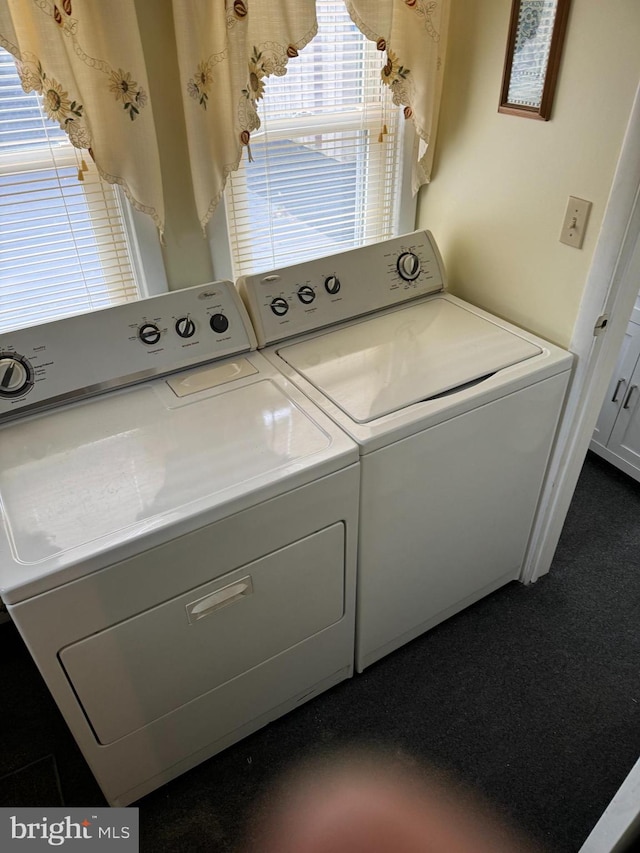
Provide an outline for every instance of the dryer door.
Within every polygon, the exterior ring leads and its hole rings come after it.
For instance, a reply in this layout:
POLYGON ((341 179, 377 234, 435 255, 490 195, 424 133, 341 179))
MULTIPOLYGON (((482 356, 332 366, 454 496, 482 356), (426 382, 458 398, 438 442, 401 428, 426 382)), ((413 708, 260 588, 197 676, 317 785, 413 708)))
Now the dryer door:
MULTIPOLYGON (((223 697, 226 685, 252 671, 254 679, 260 665, 340 620, 344 612, 344 557, 345 543, 344 524, 337 523, 202 586, 62 649, 59 658, 99 743, 107 745, 208 692, 219 691, 223 697)), ((238 724, 256 715, 255 708, 227 708, 238 724)), ((213 575, 215 564, 216 541, 209 541, 213 575)), ((217 732, 220 721, 212 721, 212 732, 217 732)))

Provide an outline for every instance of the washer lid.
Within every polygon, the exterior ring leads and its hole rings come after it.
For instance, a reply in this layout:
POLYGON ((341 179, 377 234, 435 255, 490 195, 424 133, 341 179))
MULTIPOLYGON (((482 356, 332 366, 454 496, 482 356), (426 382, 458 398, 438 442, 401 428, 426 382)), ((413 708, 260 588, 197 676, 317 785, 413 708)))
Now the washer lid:
POLYGON ((357 323, 278 350, 279 356, 320 390, 357 423, 366 423, 416 403, 439 396, 540 354, 541 348, 463 307, 449 301, 444 295, 357 323))

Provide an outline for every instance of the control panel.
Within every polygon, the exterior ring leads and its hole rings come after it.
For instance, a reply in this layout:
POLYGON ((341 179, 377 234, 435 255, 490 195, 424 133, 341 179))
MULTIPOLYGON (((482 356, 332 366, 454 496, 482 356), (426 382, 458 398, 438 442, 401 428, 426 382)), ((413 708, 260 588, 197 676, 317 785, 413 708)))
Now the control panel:
POLYGON ((188 367, 253 349, 257 344, 246 310, 233 283, 225 280, 206 284, 6 333, 0 335, 0 421, 27 411, 188 367))
POLYGON ((334 255, 239 279, 238 286, 252 319, 259 347, 330 325, 444 289, 445 275, 442 259, 430 231, 418 231, 411 234, 334 255))

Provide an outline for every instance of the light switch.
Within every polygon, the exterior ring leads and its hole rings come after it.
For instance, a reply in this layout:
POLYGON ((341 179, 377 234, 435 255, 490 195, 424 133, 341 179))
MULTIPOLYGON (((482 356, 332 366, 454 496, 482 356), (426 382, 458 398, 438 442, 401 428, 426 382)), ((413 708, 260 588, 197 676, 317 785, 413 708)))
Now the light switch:
POLYGON ((576 248, 581 248, 583 243, 587 222, 592 204, 591 202, 580 198, 570 196, 560 236, 560 242, 576 248))

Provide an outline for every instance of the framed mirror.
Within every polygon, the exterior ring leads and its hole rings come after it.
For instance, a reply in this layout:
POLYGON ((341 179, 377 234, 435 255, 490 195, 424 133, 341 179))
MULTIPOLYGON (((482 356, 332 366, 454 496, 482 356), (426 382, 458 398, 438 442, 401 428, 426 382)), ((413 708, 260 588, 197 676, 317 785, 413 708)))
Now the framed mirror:
POLYGON ((559 69, 570 4, 570 0, 513 0, 500 101, 498 112, 528 117, 544 121, 549 120, 559 69))

